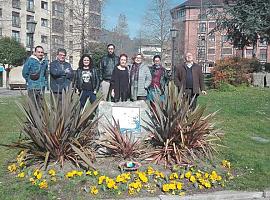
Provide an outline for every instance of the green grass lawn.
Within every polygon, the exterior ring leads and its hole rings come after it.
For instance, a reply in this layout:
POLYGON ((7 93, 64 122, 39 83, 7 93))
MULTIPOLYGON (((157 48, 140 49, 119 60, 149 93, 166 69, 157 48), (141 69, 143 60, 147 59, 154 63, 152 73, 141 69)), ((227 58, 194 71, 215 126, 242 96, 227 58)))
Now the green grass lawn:
MULTIPOLYGON (((209 91, 207 96, 199 96, 199 103, 207 105, 208 112, 219 110, 216 116, 217 123, 219 122, 218 126, 225 132, 224 143, 227 147, 222 150, 219 159, 227 159, 231 161, 233 168, 238 175, 228 186, 229 189, 261 190, 265 188, 270 188, 270 142, 258 141, 251 138, 254 137, 260 137, 270 141, 270 89, 246 88, 240 88, 236 91, 230 92, 225 92, 209 91)), ((52 199, 57 195, 57 191, 50 191, 46 192, 38 190, 33 190, 33 188, 23 182, 9 176, 7 170, 7 166, 8 162, 15 158, 16 151, 0 147, 0 199, 29 199, 38 197, 46 199, 48 198, 52 199)), ((20 113, 14 101, 20 98, 12 97, 9 98, 0 98, 0 143, 9 143, 18 139, 19 135, 19 125, 15 117, 20 113)), ((69 189, 63 187, 64 192, 69 189)))

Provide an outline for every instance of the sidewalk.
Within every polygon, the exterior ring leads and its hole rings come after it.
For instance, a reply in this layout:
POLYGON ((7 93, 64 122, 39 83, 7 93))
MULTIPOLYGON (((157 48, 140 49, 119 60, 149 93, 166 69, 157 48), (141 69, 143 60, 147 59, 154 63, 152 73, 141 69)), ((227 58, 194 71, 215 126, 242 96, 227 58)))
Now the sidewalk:
POLYGON ((265 192, 257 192, 237 191, 221 191, 210 193, 201 194, 197 194, 193 195, 180 197, 181 196, 173 195, 160 195, 156 197, 152 197, 134 198, 127 198, 123 200, 270 200, 270 189, 268 190, 263 191, 265 192))

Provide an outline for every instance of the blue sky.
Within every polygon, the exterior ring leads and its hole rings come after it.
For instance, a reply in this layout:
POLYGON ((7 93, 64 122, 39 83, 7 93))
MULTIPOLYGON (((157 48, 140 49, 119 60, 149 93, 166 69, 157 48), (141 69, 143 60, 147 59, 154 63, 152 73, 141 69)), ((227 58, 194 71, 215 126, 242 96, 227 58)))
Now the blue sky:
MULTIPOLYGON (((106 1, 103 12, 103 18, 105 22, 105 28, 109 30, 113 30, 111 29, 116 26, 118 17, 120 13, 125 14, 127 18, 129 26, 129 33, 131 38, 135 37, 138 35, 141 24, 143 20, 144 15, 151 1, 152 0, 106 0, 106 1)), ((171 3, 172 7, 176 6, 184 2, 186 0, 171 0, 171 3)))

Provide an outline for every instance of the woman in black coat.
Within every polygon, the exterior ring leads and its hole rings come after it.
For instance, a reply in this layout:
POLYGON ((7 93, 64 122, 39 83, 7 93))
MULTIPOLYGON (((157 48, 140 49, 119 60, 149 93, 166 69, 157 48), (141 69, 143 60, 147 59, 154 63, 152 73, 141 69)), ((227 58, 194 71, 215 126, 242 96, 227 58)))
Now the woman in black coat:
POLYGON ((127 101, 127 100, 129 97, 129 74, 127 64, 127 60, 128 58, 126 54, 121 54, 120 57, 120 65, 116 66, 112 74, 110 89, 111 87, 111 96, 113 97, 113 101, 115 102, 122 101, 127 101))
POLYGON ((93 65, 93 62, 89 54, 85 54, 80 58, 79 65, 79 66, 77 70, 76 83, 76 87, 79 91, 81 108, 83 108, 87 100, 88 98, 92 104, 96 99, 96 95, 99 89, 99 84, 100 86, 98 74, 96 69, 93 65))

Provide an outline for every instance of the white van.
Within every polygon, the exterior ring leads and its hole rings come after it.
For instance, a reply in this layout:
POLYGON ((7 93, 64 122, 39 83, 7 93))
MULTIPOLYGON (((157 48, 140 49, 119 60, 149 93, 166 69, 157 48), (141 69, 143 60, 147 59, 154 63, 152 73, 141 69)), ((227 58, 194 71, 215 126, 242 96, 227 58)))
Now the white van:
POLYGON ((20 66, 12 68, 9 74, 9 79, 8 83, 9 85, 9 89, 11 89, 11 90, 16 88, 21 89, 26 89, 26 82, 24 78, 23 79, 22 74, 23 66, 20 66))

